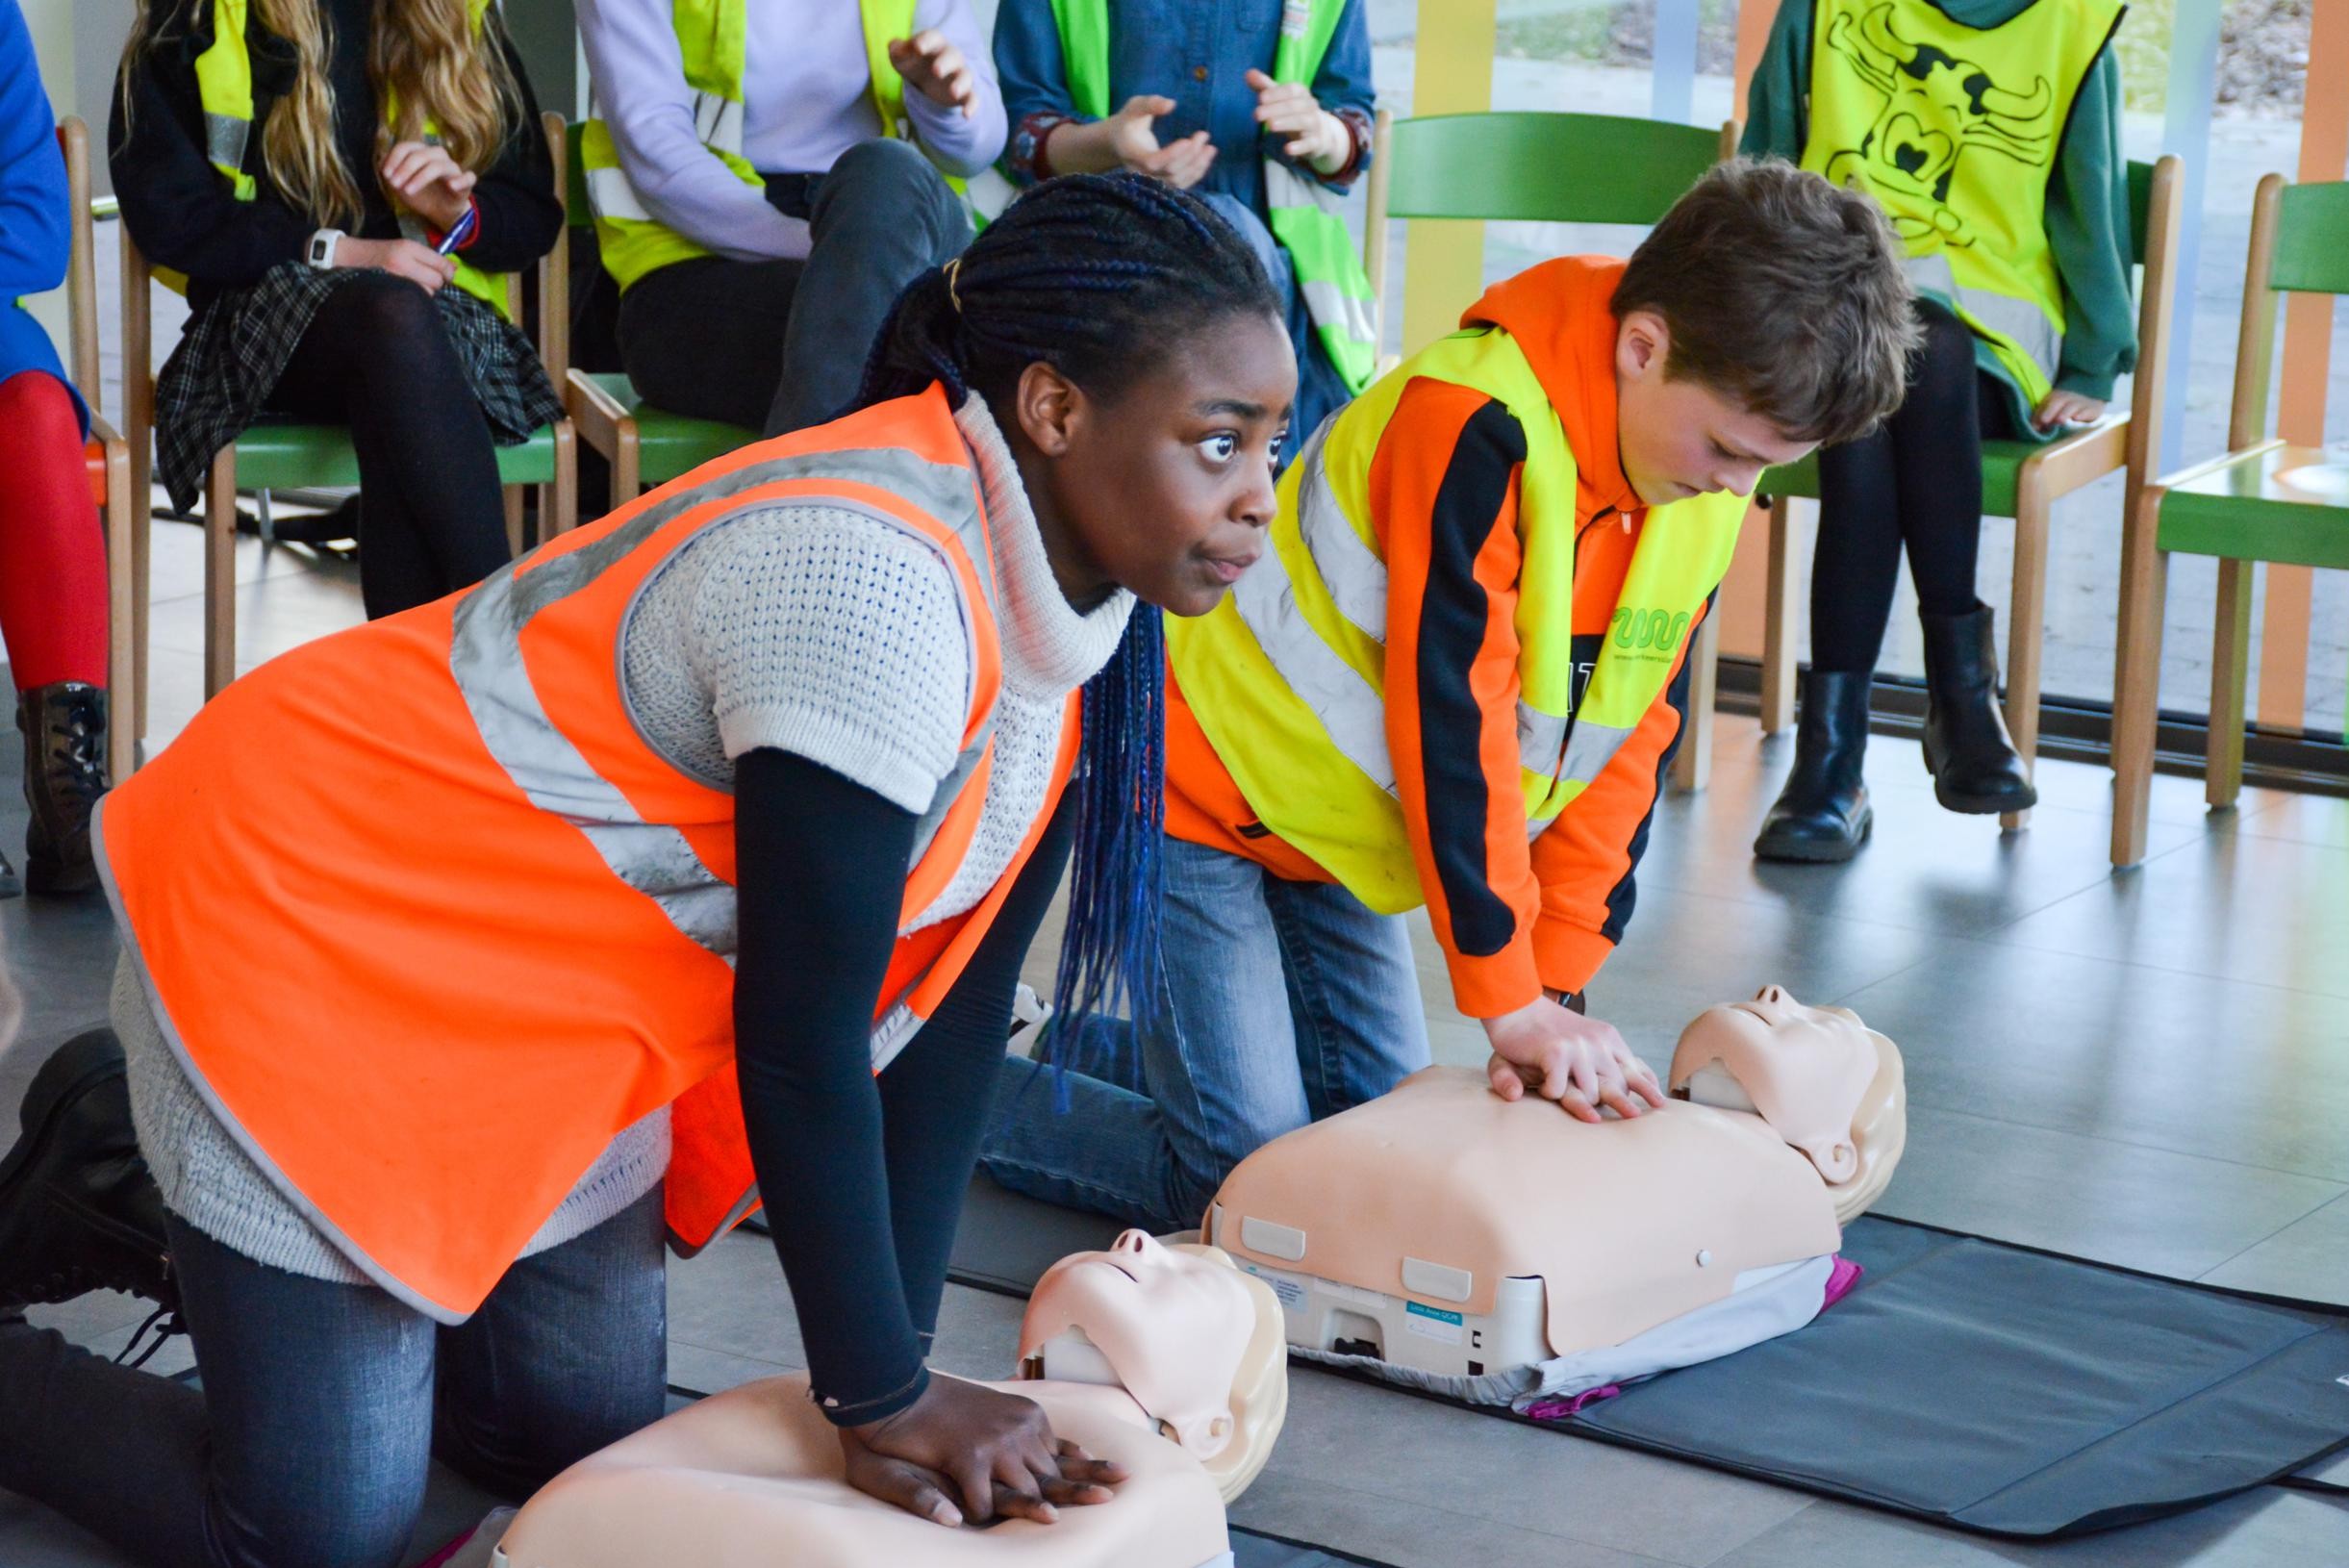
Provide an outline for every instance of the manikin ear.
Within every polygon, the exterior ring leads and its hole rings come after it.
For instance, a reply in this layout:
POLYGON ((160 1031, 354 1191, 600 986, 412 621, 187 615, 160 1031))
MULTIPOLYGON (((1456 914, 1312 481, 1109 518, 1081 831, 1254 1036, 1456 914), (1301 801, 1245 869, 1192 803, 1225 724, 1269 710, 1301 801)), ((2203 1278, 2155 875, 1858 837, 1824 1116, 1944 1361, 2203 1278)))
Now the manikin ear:
POLYGON ((1212 1458, 1228 1445, 1234 1433, 1235 1424, 1228 1410, 1218 1410, 1208 1414, 1192 1417, 1179 1421, 1162 1419, 1177 1445, 1195 1457, 1203 1460, 1212 1458))
POLYGON ((1670 334, 1664 318, 1656 312, 1643 309, 1629 312, 1620 322, 1616 349, 1618 374, 1624 378, 1635 380, 1661 377, 1669 357, 1670 334))
POLYGON ((1088 413, 1084 392, 1054 367, 1041 361, 1029 364, 1023 372, 1015 390, 1016 417, 1031 445, 1048 457, 1057 458, 1067 454, 1088 413))

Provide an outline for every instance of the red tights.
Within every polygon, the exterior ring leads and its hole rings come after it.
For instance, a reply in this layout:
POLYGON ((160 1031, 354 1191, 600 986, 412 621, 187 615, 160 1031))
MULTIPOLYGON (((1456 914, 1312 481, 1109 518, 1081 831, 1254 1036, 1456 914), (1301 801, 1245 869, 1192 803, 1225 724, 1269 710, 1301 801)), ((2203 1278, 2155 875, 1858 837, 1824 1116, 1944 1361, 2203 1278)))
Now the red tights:
POLYGON ((75 402, 63 384, 44 371, 27 370, 0 382, 0 442, 8 450, 0 468, 0 627, 18 692, 70 680, 103 687, 107 679, 108 582, 103 531, 90 493, 75 402))

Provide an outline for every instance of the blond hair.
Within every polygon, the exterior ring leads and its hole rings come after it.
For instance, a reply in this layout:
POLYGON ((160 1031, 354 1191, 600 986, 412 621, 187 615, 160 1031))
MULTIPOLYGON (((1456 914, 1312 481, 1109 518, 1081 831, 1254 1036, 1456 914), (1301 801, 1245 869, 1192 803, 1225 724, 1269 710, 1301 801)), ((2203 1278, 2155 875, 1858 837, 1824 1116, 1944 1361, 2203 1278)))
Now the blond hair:
MULTIPOLYGON (((378 126, 374 144, 377 166, 395 141, 422 139, 429 120, 437 139, 459 165, 479 174, 494 161, 508 134, 522 118, 520 92, 503 49, 502 24, 494 5, 486 9, 478 31, 473 25, 470 0, 375 0, 366 71, 377 104, 394 106, 393 120, 378 126)), ((323 227, 356 222, 365 211, 359 173, 346 167, 335 132, 335 105, 326 71, 334 45, 330 22, 316 0, 249 0, 252 17, 265 31, 291 45, 297 62, 292 90, 271 106, 259 131, 264 172, 288 202, 323 227)), ((126 135, 130 125, 128 84, 133 66, 167 34, 157 13, 185 12, 190 21, 208 0, 139 0, 138 17, 125 49, 122 95, 126 135)))

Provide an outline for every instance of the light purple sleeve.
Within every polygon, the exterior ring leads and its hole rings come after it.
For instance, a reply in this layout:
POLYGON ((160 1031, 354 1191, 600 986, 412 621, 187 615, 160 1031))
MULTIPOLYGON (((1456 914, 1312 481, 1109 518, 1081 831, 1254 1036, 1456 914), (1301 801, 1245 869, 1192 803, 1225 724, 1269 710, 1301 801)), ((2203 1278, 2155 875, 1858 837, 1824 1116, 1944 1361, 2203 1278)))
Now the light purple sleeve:
POLYGON ((812 248, 808 223, 783 215, 703 146, 695 119, 693 91, 688 88, 669 0, 577 0, 577 20, 594 89, 596 108, 611 131, 622 169, 642 207, 663 224, 719 255, 745 261, 804 258, 812 248))
POLYGON ((916 14, 917 28, 936 28, 962 52, 974 76, 975 97, 971 117, 938 104, 909 86, 904 94, 907 115, 921 144, 947 173, 968 178, 996 162, 1006 141, 1006 115, 1000 89, 996 77, 990 41, 980 31, 969 0, 922 0, 916 14))

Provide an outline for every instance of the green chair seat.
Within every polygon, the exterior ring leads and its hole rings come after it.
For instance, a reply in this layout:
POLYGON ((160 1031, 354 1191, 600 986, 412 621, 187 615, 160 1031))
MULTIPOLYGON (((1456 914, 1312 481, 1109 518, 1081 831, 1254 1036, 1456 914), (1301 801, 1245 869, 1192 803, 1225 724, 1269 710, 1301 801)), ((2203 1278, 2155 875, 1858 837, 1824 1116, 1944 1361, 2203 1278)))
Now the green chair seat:
MULTIPOLYGON (((2015 512, 2019 473, 2024 461, 2041 448, 2041 443, 2010 440, 1989 440, 1982 443, 1983 512, 1985 516, 2011 517, 2015 512)), ((1815 452, 1789 466, 1767 470, 1757 486, 1757 494, 1773 497, 1817 499, 1820 492, 1815 452)))
MULTIPOLYGON (((302 422, 290 417, 265 417, 240 436, 235 444, 236 479, 239 490, 357 487, 360 483, 356 454, 346 426, 302 422)), ((521 443, 494 449, 502 485, 543 485, 555 482, 555 433, 552 426, 542 426, 521 443)))
POLYGON ((759 433, 747 427, 675 414, 646 404, 624 372, 588 373, 588 379, 623 409, 636 423, 639 441, 640 478, 647 486, 665 482, 759 439, 759 433))
POLYGON ((2164 551, 2325 569, 2349 569, 2349 451, 2278 444, 2254 448, 2203 465, 2168 483, 2160 499, 2157 544, 2164 551))

